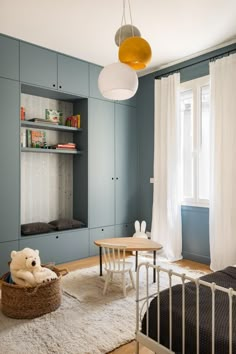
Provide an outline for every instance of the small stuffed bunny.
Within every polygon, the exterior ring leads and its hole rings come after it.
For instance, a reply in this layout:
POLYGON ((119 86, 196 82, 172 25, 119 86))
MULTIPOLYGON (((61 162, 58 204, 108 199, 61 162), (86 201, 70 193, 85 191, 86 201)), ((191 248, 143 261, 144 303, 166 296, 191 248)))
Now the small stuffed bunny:
POLYGON ((137 219, 134 224, 135 228, 135 232, 136 231, 133 236, 134 237, 143 238, 147 238, 147 234, 145 233, 146 229, 146 222, 144 221, 141 222, 141 226, 140 228, 140 223, 137 219))

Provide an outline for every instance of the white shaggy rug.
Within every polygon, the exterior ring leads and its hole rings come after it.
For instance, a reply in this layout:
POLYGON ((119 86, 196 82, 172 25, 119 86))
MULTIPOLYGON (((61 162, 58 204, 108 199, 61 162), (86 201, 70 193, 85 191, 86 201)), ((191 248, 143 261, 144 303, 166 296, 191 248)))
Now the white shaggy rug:
MULTIPOLYGON (((0 310, 0 353, 7 354, 24 354, 28 353, 39 354, 98 354, 107 353, 124 344, 133 340, 135 336, 135 290, 131 289, 127 292, 127 297, 123 298, 122 288, 115 278, 113 284, 109 286, 107 294, 103 296, 102 292, 104 284, 104 278, 99 276, 99 266, 73 271, 62 278, 63 295, 62 304, 59 309, 54 312, 32 320, 18 320, 5 317, 0 310)), ((181 268, 169 263, 158 262, 160 265, 183 273, 183 268, 181 268)), ((202 276, 202 272, 189 271, 185 268, 184 273, 189 274, 192 278, 202 276)), ((167 285, 167 281, 163 277, 161 284, 164 289, 167 285)), ((150 281, 152 281, 152 274, 150 274, 150 281)), ((135 257, 130 257, 133 261, 135 257)))

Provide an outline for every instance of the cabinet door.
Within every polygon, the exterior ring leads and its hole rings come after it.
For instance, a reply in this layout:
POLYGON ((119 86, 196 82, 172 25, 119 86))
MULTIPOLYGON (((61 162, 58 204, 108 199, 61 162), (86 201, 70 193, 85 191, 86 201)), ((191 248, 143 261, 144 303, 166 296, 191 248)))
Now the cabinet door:
POLYGON ((1 52, 0 59, 0 76, 7 78, 9 78, 15 80, 19 80, 19 41, 4 36, 0 36, 0 54, 1 52))
POLYGON ((8 262, 11 261, 11 251, 14 250, 18 251, 18 241, 11 241, 13 242, 8 242, 0 243, 0 276, 9 271, 9 267, 8 262))
POLYGON ((115 218, 114 211, 114 104, 109 102, 93 99, 89 99, 89 125, 88 129, 89 173, 89 228, 104 226, 114 225, 115 218))
POLYGON ((92 64, 90 64, 89 67, 90 72, 89 73, 90 84, 89 87, 90 91, 89 95, 92 97, 98 98, 100 99, 104 99, 104 98, 100 92, 98 86, 98 78, 100 73, 103 68, 99 66, 92 64))
POLYGON ((46 49, 29 44, 21 42, 20 45, 20 81, 50 88, 57 88, 57 53, 51 51, 46 49))
POLYGON ((131 223, 129 224, 116 225, 115 228, 115 236, 118 237, 129 237, 133 236, 133 235, 135 231, 134 227, 134 223, 131 223))
POLYGON ((99 255, 99 247, 94 244, 94 241, 104 239, 111 238, 115 237, 115 230, 114 226, 109 226, 111 227, 98 228, 94 229, 90 229, 90 233, 89 250, 89 255, 92 256, 99 255))
POLYGON ((89 242, 88 229, 84 230, 77 230, 61 232, 57 234, 47 235, 42 235, 35 237, 29 237, 21 238, 20 243, 20 249, 27 247, 39 250, 40 257, 42 263, 54 262, 58 264, 71 261, 82 258, 88 257, 89 253, 89 242))
POLYGON ((138 206, 137 205, 137 176, 138 178, 137 149, 136 110, 134 107, 122 105, 116 103, 115 106, 115 160, 116 187, 115 194, 116 208, 115 206, 116 214, 116 224, 132 223, 137 217, 138 206))
POLYGON ((0 223, 1 226, 0 241, 4 241, 17 240, 19 236, 20 214, 20 116, 20 104, 19 100, 20 94, 19 82, 6 79, 0 78, 0 122, 1 126, 0 133, 0 198, 1 202, 0 223))
POLYGON ((58 89, 63 91, 72 93, 84 96, 88 96, 89 92, 89 64, 78 59, 73 58, 62 55, 58 55, 58 89))

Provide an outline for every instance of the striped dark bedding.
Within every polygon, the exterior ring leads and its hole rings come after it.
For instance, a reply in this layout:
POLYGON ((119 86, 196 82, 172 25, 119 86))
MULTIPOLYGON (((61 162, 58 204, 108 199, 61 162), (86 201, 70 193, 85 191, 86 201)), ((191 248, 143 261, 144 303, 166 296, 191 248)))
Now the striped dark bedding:
MULTIPOLYGON (((229 354, 229 299, 228 295, 216 290, 215 299, 215 354, 229 354)), ((212 304, 211 289, 200 285, 199 297, 200 325, 200 354, 211 354, 212 328, 212 304)), ((186 329, 185 340, 185 354, 196 354, 196 286, 192 283, 187 283, 185 289, 185 306, 186 310, 185 325, 186 329)), ((182 285, 173 286, 172 298, 173 300, 172 317, 172 350, 177 353, 182 353, 182 285)), ((169 348, 169 289, 160 292, 160 343, 169 348)), ((214 282, 218 285, 223 287, 236 289, 236 267, 228 267, 224 269, 201 277, 201 279, 207 282, 214 282)), ((149 308, 149 335, 152 339, 157 340, 157 298, 155 297, 151 302, 149 308)), ((234 296, 233 301, 233 348, 232 353, 236 354, 236 300, 234 296)), ((142 321, 142 332, 146 334, 146 313, 142 321)))

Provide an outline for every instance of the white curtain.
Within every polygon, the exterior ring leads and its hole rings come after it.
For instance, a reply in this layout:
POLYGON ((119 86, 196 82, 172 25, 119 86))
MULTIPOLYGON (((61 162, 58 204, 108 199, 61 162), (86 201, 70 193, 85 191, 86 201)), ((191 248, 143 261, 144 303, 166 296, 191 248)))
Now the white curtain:
POLYGON ((179 114, 179 92, 180 74, 175 74, 155 81, 155 111, 154 134, 154 175, 153 198, 152 223, 152 230, 151 232, 153 240, 162 244, 164 253, 167 258, 172 261, 178 260, 182 258, 182 238, 181 215, 180 192, 181 181, 180 176, 180 137, 179 114))
POLYGON ((211 269, 215 271, 230 265, 236 264, 236 53, 229 56, 215 61, 210 64, 211 102, 211 134, 211 169, 210 192, 210 241, 211 269))

